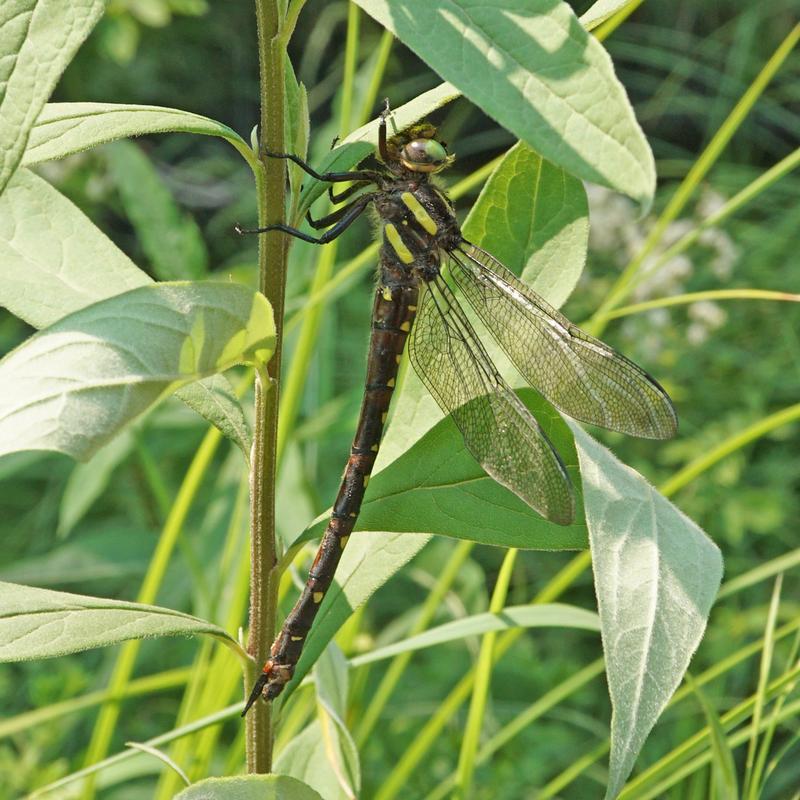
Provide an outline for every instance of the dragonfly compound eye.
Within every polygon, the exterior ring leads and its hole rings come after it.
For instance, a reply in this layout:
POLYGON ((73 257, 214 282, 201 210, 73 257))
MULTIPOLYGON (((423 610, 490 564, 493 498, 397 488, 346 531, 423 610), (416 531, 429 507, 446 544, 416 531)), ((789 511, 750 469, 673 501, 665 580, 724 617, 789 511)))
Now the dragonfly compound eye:
POLYGON ((447 151, 442 144, 434 139, 418 138, 407 143, 402 150, 400 160, 406 168, 416 172, 435 172, 447 165, 448 159, 447 151))

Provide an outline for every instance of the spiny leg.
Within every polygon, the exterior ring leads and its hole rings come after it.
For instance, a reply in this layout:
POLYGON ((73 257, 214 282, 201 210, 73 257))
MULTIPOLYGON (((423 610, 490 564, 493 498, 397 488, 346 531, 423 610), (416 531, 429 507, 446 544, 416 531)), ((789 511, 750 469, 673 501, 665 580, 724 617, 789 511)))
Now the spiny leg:
POLYGON ((342 210, 344 213, 336 224, 318 238, 312 236, 290 226, 280 223, 254 229, 244 229, 237 225, 235 227, 236 232, 241 235, 280 231, 307 242, 317 244, 326 244, 339 236, 361 215, 372 200, 372 195, 365 195, 342 210))
POLYGON ((306 162, 294 154, 265 151, 267 157, 287 159, 296 164, 308 174, 317 180, 326 182, 364 181, 367 183, 376 183, 380 177, 378 172, 370 170, 358 170, 339 172, 331 172, 319 173, 306 162))
POLYGON ((359 199, 348 205, 336 210, 325 216, 315 220, 312 216, 310 210, 306 212, 306 219, 311 227, 317 230, 326 228, 339 222, 349 211, 353 206, 362 203, 368 204, 374 197, 374 193, 361 195, 359 199))
POLYGON ((337 204, 343 202, 351 197, 355 193, 369 184, 369 181, 357 181, 351 186, 339 193, 335 193, 332 186, 329 186, 328 191, 328 196, 332 203, 337 204))

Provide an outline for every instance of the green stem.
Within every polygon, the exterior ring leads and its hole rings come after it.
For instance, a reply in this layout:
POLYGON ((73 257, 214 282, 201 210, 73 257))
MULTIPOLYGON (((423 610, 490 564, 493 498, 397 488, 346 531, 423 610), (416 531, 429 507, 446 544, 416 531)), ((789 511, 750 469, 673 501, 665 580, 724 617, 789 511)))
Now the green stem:
MULTIPOLYGON (((484 720, 487 700, 489 694, 493 662, 493 655, 497 638, 497 632, 489 632, 483 636, 475 671, 475 677, 470 705, 459 757, 454 798, 466 798, 470 796, 478 748, 484 720)), ((490 613, 500 614, 505 606, 509 585, 518 550, 511 547, 506 553, 493 592, 489 608, 490 613)))
MULTIPOLYGON (((279 235, 259 236, 259 288, 272 305, 276 327, 275 353, 267 366, 268 376, 257 374, 255 390, 255 419, 250 481, 251 567, 248 652, 254 657, 256 669, 266 662, 269 644, 274 634, 276 615, 276 576, 273 570, 276 560, 275 515, 276 452, 279 388, 283 339, 283 322, 286 276, 286 238, 279 235)), ((284 152, 284 84, 285 42, 280 38, 281 26, 277 0, 256 0, 261 111, 259 159, 261 167, 257 175, 259 222, 261 226, 282 221, 285 207, 285 160, 266 158, 265 150, 284 152)), ((266 773, 271 770, 272 752, 271 708, 268 703, 258 702, 251 710, 246 723, 247 768, 249 773, 266 773)), ((246 677, 246 692, 255 676, 252 669, 246 677)))
POLYGON ((793 294, 785 292, 745 288, 735 289, 709 290, 659 298, 653 300, 618 308, 608 313, 607 319, 618 318, 655 309, 699 302, 736 299, 743 300, 762 300, 800 302, 800 294, 793 294))

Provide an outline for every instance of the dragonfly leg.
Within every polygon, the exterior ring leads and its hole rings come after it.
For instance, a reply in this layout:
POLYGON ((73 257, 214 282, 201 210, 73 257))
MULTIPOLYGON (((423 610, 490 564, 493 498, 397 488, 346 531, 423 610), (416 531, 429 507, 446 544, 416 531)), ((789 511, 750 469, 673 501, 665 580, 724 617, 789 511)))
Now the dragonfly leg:
POLYGON ((355 193, 369 184, 369 181, 357 181, 351 186, 339 193, 335 193, 332 186, 328 187, 328 194, 332 203, 337 204, 345 201, 355 193))
POLYGON ((287 153, 280 153, 265 151, 266 155, 273 158, 280 158, 290 160, 296 164, 308 174, 317 180, 325 182, 363 181, 367 183, 376 183, 380 176, 379 173, 371 170, 358 170, 339 172, 329 172, 319 173, 306 162, 296 155, 287 153))
POLYGON ((273 231, 281 231, 289 235, 307 242, 317 244, 326 244, 341 235, 364 211, 372 200, 372 195, 366 195, 340 211, 344 213, 336 224, 318 238, 312 236, 290 226, 280 223, 254 229, 243 229, 237 225, 235 229, 240 235, 262 233, 273 231))
POLYGON ((339 222, 350 210, 355 205, 362 204, 367 205, 374 195, 370 194, 363 196, 349 205, 343 207, 321 218, 315 220, 312 216, 310 210, 306 212, 306 219, 311 227, 317 230, 326 228, 339 222))

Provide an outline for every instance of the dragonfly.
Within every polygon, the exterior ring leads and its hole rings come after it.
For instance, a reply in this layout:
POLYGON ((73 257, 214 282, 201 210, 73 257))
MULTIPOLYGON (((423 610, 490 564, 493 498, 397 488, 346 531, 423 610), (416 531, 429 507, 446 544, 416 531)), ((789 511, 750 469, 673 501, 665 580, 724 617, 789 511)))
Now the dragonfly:
POLYGON ((677 416, 668 394, 654 378, 622 354, 578 328, 489 253, 463 237, 451 200, 432 178, 454 162, 432 123, 422 122, 388 136, 387 121, 391 114, 388 99, 379 121, 376 168, 357 168, 352 171, 319 173, 295 154, 266 153, 272 157, 290 160, 315 179, 327 183, 330 200, 342 207, 318 219, 305 215, 318 237, 282 223, 250 230, 236 229, 240 233, 280 232, 319 246, 334 240, 370 207, 377 213, 381 243, 364 393, 357 428, 336 500, 304 588, 271 647, 270 654, 242 712, 243 717, 259 697, 272 701, 292 678, 304 644, 356 522, 379 448, 402 356, 406 347, 412 366, 442 410, 450 416, 460 430, 467 449, 489 475, 549 521, 559 525, 571 524, 575 514, 574 492, 565 465, 543 429, 498 371, 459 301, 463 297, 527 382, 562 412, 575 419, 634 436, 666 440, 677 433, 677 416), (333 184, 345 182, 351 185, 337 193, 333 184))

